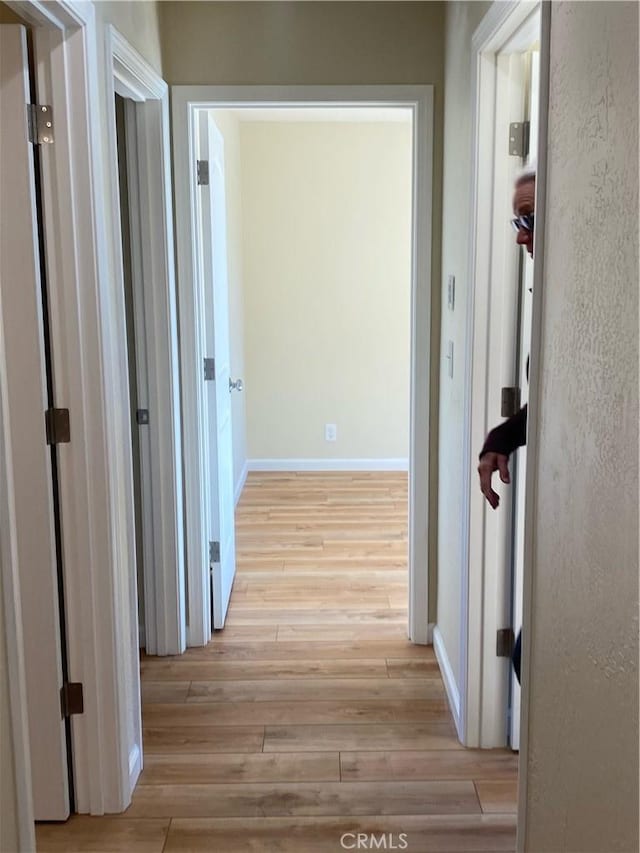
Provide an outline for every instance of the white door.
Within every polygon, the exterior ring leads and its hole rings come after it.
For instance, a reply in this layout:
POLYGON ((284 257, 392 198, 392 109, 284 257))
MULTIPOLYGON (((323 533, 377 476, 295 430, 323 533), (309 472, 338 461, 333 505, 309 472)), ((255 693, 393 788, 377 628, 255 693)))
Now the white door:
MULTIPOLYGON (((525 500, 526 470, 526 446, 518 450, 513 467, 514 511, 513 582, 512 624, 516 638, 522 626, 525 500)), ((528 400, 528 378, 527 364, 529 356, 531 333, 533 270, 533 259, 522 249, 520 319, 518 366, 522 406, 528 400)), ((534 49, 527 57, 528 71, 526 79, 526 117, 530 123, 529 150, 524 162, 531 163, 537 160, 539 68, 540 53, 534 49)), ((513 750, 519 750, 520 738, 520 713, 521 691, 513 669, 511 675, 510 744, 513 750)))
POLYGON ((46 441, 45 418, 51 392, 47 382, 43 306, 33 148, 28 139, 27 106, 30 102, 26 31, 19 25, 0 25, 0 121, 2 128, 0 147, 0 287, 2 291, 2 329, 6 359, 7 400, 15 494, 17 553, 20 582, 34 810, 36 820, 65 820, 69 815, 69 797, 66 726, 60 710, 63 678, 54 503, 53 455, 46 441))
POLYGON ((199 186, 199 224, 203 278, 204 357, 212 360, 210 379, 206 380, 204 431, 205 460, 210 552, 213 629, 223 629, 235 574, 235 543, 231 400, 232 383, 230 361, 224 149, 223 138, 210 115, 204 110, 200 115, 199 160, 208 162, 208 181, 199 186))

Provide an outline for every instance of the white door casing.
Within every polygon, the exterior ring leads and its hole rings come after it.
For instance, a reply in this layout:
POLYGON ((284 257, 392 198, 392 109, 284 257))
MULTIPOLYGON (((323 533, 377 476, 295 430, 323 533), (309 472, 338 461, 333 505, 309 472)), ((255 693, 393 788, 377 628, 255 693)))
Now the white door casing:
POLYGON ((200 244, 201 274, 204 302, 204 357, 214 359, 214 378, 205 382, 205 404, 203 423, 203 438, 206 460, 204 483, 208 513, 209 541, 213 543, 213 553, 209 554, 213 603, 213 629, 223 629, 236 567, 235 563, 234 496, 231 405, 231 385, 227 256, 226 207, 223 138, 208 111, 203 109, 198 116, 199 132, 198 160, 209 162, 209 183, 198 187, 198 231, 196 237, 200 244))
POLYGON ((11 431, 11 464, 13 469, 17 548, 20 582, 34 814, 36 820, 65 820, 69 815, 68 769, 65 724, 61 714, 60 693, 63 679, 51 454, 46 439, 44 414, 48 406, 33 150, 28 138, 27 106, 30 102, 26 31, 21 25, 0 26, 0 119, 3 127, 0 151, 0 286, 2 290, 2 316, 8 409, 6 413, 11 431))
POLYGON ((196 218, 194 195, 196 188, 196 114, 204 109, 237 109, 257 107, 409 107, 413 113, 413 193, 412 248, 410 469, 409 486, 409 602, 408 637, 413 643, 430 643, 433 626, 429 624, 429 588, 430 558, 433 554, 429 509, 431 460, 434 450, 429 431, 431 394, 430 370, 431 352, 430 323, 433 294, 431 260, 432 218, 433 86, 177 86, 172 88, 172 112, 176 215, 176 233, 180 314, 181 372, 183 401, 186 543, 188 582, 188 645, 205 645, 210 639, 209 587, 206 507, 202 506, 202 478, 206 462, 200 437, 203 406, 202 360, 203 356, 203 299, 198 283, 198 249, 195 242, 196 218))
MULTIPOLYGON (((113 65, 108 97, 112 103, 115 92, 125 98, 125 128, 129 187, 130 235, 136 340, 136 367, 139 407, 149 411, 149 423, 138 426, 140 442, 143 518, 143 567, 145 627, 145 643, 147 654, 172 655, 183 653, 186 646, 184 535, 177 312, 173 246, 172 198, 170 175, 168 86, 113 26, 107 30, 107 57, 113 65)), ((123 288, 118 187, 112 180, 115 264, 120 284, 123 288)), ((112 174, 117 175, 117 144, 115 120, 112 111, 108 120, 109 146, 114 165, 112 174)))
POLYGON ((510 625, 511 605, 511 559, 512 523, 509 503, 510 493, 498 484, 503 497, 498 511, 490 510, 478 490, 476 469, 477 454, 489 429, 500 422, 500 386, 517 384, 514 372, 518 300, 516 291, 518 250, 509 223, 514 177, 522 161, 508 157, 508 123, 523 120, 522 108, 516 109, 523 90, 518 88, 518 60, 509 55, 526 51, 531 43, 530 34, 540 30, 539 4, 520 2, 496 2, 492 6, 472 38, 473 143, 474 147, 469 277, 474 286, 468 309, 468 338, 471 343, 466 373, 465 408, 468 428, 464 476, 467 510, 465 518, 461 626, 460 740, 468 747, 505 747, 508 733, 507 716, 510 661, 496 656, 496 631, 510 625), (497 292, 500 283, 512 286, 497 292))

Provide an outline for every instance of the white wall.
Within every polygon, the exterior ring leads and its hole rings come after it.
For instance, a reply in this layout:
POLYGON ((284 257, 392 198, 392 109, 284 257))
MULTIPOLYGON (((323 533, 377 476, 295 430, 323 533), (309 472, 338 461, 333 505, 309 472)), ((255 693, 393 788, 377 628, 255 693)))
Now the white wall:
POLYGON ((459 688, 460 670, 461 586, 462 570, 462 540, 465 488, 463 481, 464 408, 464 371, 467 358, 466 323, 472 282, 468 281, 469 234, 471 207, 471 37, 491 4, 487 2, 447 3, 445 50, 445 93, 443 200, 442 266, 442 318, 439 365, 440 373, 439 438, 437 623, 455 682, 459 688), (447 306, 447 279, 449 274, 455 275, 455 307, 452 312, 447 306), (454 376, 449 378, 445 350, 450 339, 454 345, 454 376))
POLYGON ((526 750, 526 822, 521 821, 521 849, 535 853, 638 851, 638 6, 634 3, 557 3, 552 3, 548 167, 537 425, 529 451, 536 489, 532 517, 531 614, 524 646, 531 645, 531 666, 523 672, 530 698, 526 750))
POLYGON ((407 460, 409 428, 411 242, 411 123, 241 122, 244 258, 247 437, 249 460, 370 460, 407 460), (325 423, 337 424, 337 442, 325 442, 325 423))
MULTIPOLYGON (((227 220, 228 283, 229 287, 230 360, 232 378, 246 380, 245 372, 244 304, 242 242, 242 199, 240 137, 237 117, 228 111, 219 110, 214 112, 215 121, 224 139, 225 159, 225 181, 227 220)), ((234 391, 231 396, 232 404, 234 484, 237 491, 246 472, 247 454, 246 425, 246 391, 240 392, 234 391)))

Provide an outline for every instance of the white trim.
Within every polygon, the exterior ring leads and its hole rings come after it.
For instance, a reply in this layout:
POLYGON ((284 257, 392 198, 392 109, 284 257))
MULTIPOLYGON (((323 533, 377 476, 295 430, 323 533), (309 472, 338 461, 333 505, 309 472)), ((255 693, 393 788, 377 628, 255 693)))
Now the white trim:
POLYGON ((237 506, 241 496, 244 486, 246 482, 249 470, 249 463, 246 459, 239 478, 234 491, 234 504, 237 506))
MULTIPOLYGON (((98 814, 120 811, 128 805, 131 792, 126 745, 131 710, 136 708, 136 697, 129 694, 131 680, 125 655, 130 639, 130 591, 124 581, 132 552, 121 520, 127 506, 121 442, 112 424, 118 410, 112 366, 116 360, 109 346, 111 284, 105 259, 102 202, 98 189, 101 173, 97 72, 98 64, 94 9, 93 4, 73 5, 53 2, 45 4, 50 17, 58 16, 60 28, 35 28, 39 98, 54 105, 56 120, 56 143, 44 149, 43 190, 51 316, 50 320, 57 403, 71 409, 72 442, 59 452, 60 495, 65 573, 68 667, 70 679, 84 683, 85 712, 71 721, 77 811, 98 814), (71 10, 82 22, 80 29, 63 31, 71 10)), ((20 7, 20 14, 29 20, 33 8, 28 2, 20 7)))
POLYGON ((323 471, 327 472, 336 471, 409 471, 409 462, 408 458, 374 459, 361 458, 351 459, 295 459, 251 459, 247 462, 249 471, 281 471, 285 472, 306 471, 323 471))
MULTIPOLYGON (((7 414, 7 379, 3 326, 0 322, 0 577, 3 596, 0 605, 3 616, 3 641, 6 657, 6 669, 3 674, 9 687, 8 694, 13 765, 3 768, 3 772, 13 776, 17 809, 16 818, 19 849, 26 851, 35 850, 34 813, 32 793, 27 698, 24 663, 22 618, 13 479, 10 424, 7 414)), ((4 661, 0 661, 0 666, 4 671, 4 661)), ((0 292, 0 317, 2 312, 0 292)))
POLYGON ((433 631, 433 647, 440 669, 458 736, 462 740, 461 730, 462 726, 460 694, 442 635, 437 625, 433 631))
POLYGON ((138 102, 144 102, 148 100, 163 100, 168 92, 167 84, 119 32, 113 25, 106 28, 109 48, 109 53, 113 59, 113 67, 115 82, 115 89, 122 97, 131 99, 138 102))
MULTIPOLYGON (((522 853, 525 849, 525 841, 527 833, 528 769, 529 753, 530 665, 532 637, 533 568, 536 564, 536 549, 534 512, 537 502, 538 481, 539 423, 537 418, 530 418, 528 422, 527 445, 527 469, 525 491, 525 503, 522 634, 520 718, 520 769, 518 787, 517 852, 522 853)), ((541 376, 538 367, 540 359, 545 275, 545 258, 548 132, 552 11, 550 2, 542 2, 541 8, 539 100, 539 122, 537 151, 535 256, 529 374, 529 403, 531 411, 537 412, 540 395, 541 376)))
MULTIPOLYGON (((113 208, 113 166, 102 130, 113 110, 113 61, 97 29, 94 3, 28 0, 10 5, 35 28, 39 99, 54 105, 56 144, 44 147, 43 187, 51 311, 51 330, 57 404, 70 408, 72 441, 61 449, 59 463, 65 579, 69 677, 84 684, 85 711, 71 720, 77 811, 90 813, 121 812, 128 806, 141 762, 129 760, 141 738, 135 578, 130 568, 136 563, 133 536, 133 500, 125 346, 123 294, 114 287, 113 208)), ((169 198, 158 195, 163 215, 170 211, 169 198)), ((138 63, 138 74, 144 77, 147 70, 138 63)), ((163 173, 168 176, 168 162, 165 158, 163 173)))
MULTIPOLYGON (((149 655, 176 655, 186 649, 182 483, 182 460, 179 383, 177 316, 173 243, 173 218, 170 167, 168 89, 164 82, 112 25, 106 29, 106 51, 113 64, 113 76, 107 98, 112 103, 116 92, 134 101, 127 105, 127 140, 130 192, 132 271, 134 279, 139 406, 150 410, 149 426, 140 429, 143 511, 145 637, 149 655)), ((108 127, 111 173, 113 245, 116 286, 124 291, 115 115, 110 109, 108 127)))
POLYGON ((491 690, 485 689, 488 676, 482 661, 491 642, 489 620, 485 607, 498 601, 499 589, 488 589, 484 563, 485 547, 486 504, 478 496, 475 480, 476 454, 484 439, 488 426, 487 400, 488 396, 489 308, 487 295, 491 274, 488 248, 491 244, 491 217, 487 218, 486 210, 492 196, 495 142, 494 125, 496 82, 496 55, 540 5, 532 2, 494 2, 472 38, 472 209, 470 228, 468 281, 474 282, 468 302, 467 324, 468 356, 465 368, 465 435, 463 477, 465 499, 462 536, 463 546, 462 564, 460 660, 461 742, 468 747, 493 747, 506 745, 506 726, 503 739, 491 725, 496 717, 494 705, 495 697, 503 688, 495 681, 491 690))
POLYGON ((413 643, 427 643, 429 630, 428 616, 430 445, 430 343, 431 301, 436 290, 431 283, 433 124, 433 86, 178 86, 172 88, 172 106, 180 316, 181 366, 185 460, 185 491, 189 629, 188 645, 204 645, 210 640, 206 628, 209 610, 209 589, 206 544, 202 473, 204 469, 200 433, 203 405, 201 308, 195 273, 196 246, 193 237, 194 209, 192 188, 195 184, 192 129, 197 110, 209 108, 234 109, 275 106, 352 106, 409 107, 413 112, 413 182, 411 385, 409 564, 409 636, 413 643))

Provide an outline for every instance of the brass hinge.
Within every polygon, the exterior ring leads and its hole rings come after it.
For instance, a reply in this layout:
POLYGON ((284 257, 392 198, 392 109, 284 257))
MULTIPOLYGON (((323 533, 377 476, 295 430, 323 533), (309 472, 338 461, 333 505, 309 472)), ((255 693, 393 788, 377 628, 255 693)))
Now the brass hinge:
POLYGON ((64 409, 50 408, 45 413, 46 440, 48 445, 55 445, 70 442, 70 424, 69 409, 64 409))
POLYGON ((84 713, 83 692, 83 687, 82 683, 65 682, 62 687, 60 693, 62 718, 84 713))
POLYGON ((515 638, 513 628, 505 628, 497 631, 496 646, 496 656, 509 658, 512 656, 515 643, 515 638))

